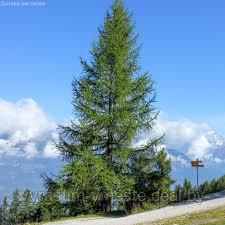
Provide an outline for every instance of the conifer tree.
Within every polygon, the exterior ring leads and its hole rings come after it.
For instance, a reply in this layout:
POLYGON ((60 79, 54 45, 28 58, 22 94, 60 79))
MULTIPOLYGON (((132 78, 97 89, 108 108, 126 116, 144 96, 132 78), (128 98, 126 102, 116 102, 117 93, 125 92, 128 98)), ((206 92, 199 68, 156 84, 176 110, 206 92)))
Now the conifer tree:
MULTIPOLYGON (((145 169, 153 170, 152 163, 155 154, 154 147, 158 146, 161 142, 161 138, 150 140, 143 146, 135 148, 133 145, 134 139, 139 132, 144 130, 149 132, 154 127, 157 116, 157 112, 154 107, 155 95, 152 78, 147 72, 143 72, 139 61, 140 57, 140 48, 137 44, 138 35, 134 31, 135 25, 132 19, 131 13, 126 10, 122 1, 116 0, 109 11, 107 12, 103 26, 99 27, 98 41, 94 43, 90 52, 91 56, 89 61, 81 59, 81 63, 83 70, 81 77, 73 81, 73 99, 72 103, 74 108, 75 120, 68 126, 61 126, 60 139, 57 145, 62 157, 65 161, 66 165, 61 171, 59 177, 55 180, 46 178, 46 183, 49 189, 53 189, 65 194, 69 202, 75 202, 74 214, 79 213, 88 213, 98 211, 111 211, 113 198, 123 204, 128 196, 134 189, 135 182, 138 182, 136 175, 131 172, 134 165, 138 163, 140 168, 144 166, 140 165, 144 160, 145 169)), ((140 179, 142 179, 143 174, 139 174, 140 179)))
POLYGON ((22 197, 21 204, 20 202, 21 207, 20 211, 21 215, 21 220, 24 222, 31 222, 35 212, 35 207, 31 191, 28 189, 26 189, 23 194, 22 197))
POLYGON ((18 224, 20 221, 20 195, 18 190, 15 190, 13 193, 12 201, 10 205, 9 212, 9 220, 11 224, 18 224))
POLYGON ((47 221, 51 219, 51 214, 49 208, 49 202, 46 201, 46 196, 43 194, 41 194, 38 200, 36 207, 35 217, 36 221, 40 222, 43 221, 47 221))
POLYGON ((218 181, 215 179, 213 179, 210 183, 210 185, 212 193, 219 191, 218 190, 218 181))
POLYGON ((190 196, 192 189, 192 185, 190 181, 185 178, 182 189, 182 195, 181 193, 182 199, 183 200, 188 200, 190 196))
POLYGON ((182 200, 181 197, 181 192, 182 188, 180 184, 179 184, 175 186, 175 192, 174 190, 175 194, 175 199, 176 197, 175 201, 178 202, 182 200))
POLYGON ((218 186, 218 191, 220 191, 225 190, 225 176, 223 176, 219 178, 218 181, 217 188, 218 186))
POLYGON ((6 225, 8 220, 8 203, 7 198, 8 197, 4 196, 2 206, 1 204, 0 213, 0 224, 2 225, 6 225))
POLYGON ((158 152, 155 157, 154 164, 155 169, 153 170, 153 174, 157 177, 155 180, 155 185, 161 196, 163 193, 165 194, 170 192, 170 188, 171 184, 175 182, 171 177, 171 169, 172 171, 171 161, 169 160, 168 159, 167 155, 166 150, 164 147, 162 150, 158 152))
POLYGON ((4 196, 4 197, 1 209, 2 220, 2 224, 5 225, 7 224, 8 218, 8 201, 6 196, 4 196))

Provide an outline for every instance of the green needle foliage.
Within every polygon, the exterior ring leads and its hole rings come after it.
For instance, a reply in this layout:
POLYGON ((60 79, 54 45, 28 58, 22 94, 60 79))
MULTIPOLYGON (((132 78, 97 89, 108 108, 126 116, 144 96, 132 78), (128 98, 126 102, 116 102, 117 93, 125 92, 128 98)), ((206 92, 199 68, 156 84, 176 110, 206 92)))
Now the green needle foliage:
POLYGON ((23 194, 22 196, 20 211, 20 215, 21 221, 31 222, 34 216, 35 212, 35 207, 33 199, 32 192, 30 190, 26 189, 23 194))
POLYGON ((10 206, 9 213, 9 220, 11 224, 18 224, 20 221, 20 197, 19 190, 15 190, 13 193, 12 201, 10 206))
POLYGON ((3 200, 3 202, 0 208, 0 225, 4 225, 7 224, 8 216, 8 203, 6 195, 3 200))
MULTIPOLYGON (((60 137, 57 147, 66 163, 56 179, 46 178, 46 185, 51 192, 62 194, 65 198, 65 203, 69 208, 71 214, 91 213, 111 211, 113 206, 123 206, 127 200, 136 189, 146 187, 149 194, 158 187, 152 187, 155 178, 159 184, 169 188, 171 181, 169 176, 170 170, 164 174, 156 175, 158 167, 163 166, 155 150, 162 142, 161 138, 149 140, 146 145, 139 147, 134 147, 134 140, 138 133, 144 131, 150 132, 153 128, 158 114, 154 107, 155 95, 153 81, 147 72, 142 72, 140 62, 140 48, 137 44, 138 35, 134 31, 135 25, 132 20, 132 16, 124 7, 123 2, 116 0, 106 15, 104 23, 98 30, 98 41, 94 43, 90 52, 91 57, 89 61, 81 60, 83 71, 81 76, 72 82, 73 92, 73 103, 75 118, 69 126, 61 126, 60 137)), ((171 163, 161 155, 162 162, 171 163)))

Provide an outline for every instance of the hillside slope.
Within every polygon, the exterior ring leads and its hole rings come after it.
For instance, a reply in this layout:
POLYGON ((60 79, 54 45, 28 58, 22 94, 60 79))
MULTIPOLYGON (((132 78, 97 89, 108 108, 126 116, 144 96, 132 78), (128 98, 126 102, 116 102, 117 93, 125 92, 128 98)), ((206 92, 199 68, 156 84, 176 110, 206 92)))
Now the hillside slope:
POLYGON ((171 218, 195 212, 213 209, 220 207, 225 206, 225 191, 223 191, 218 193, 212 194, 204 197, 203 201, 191 201, 180 203, 170 206, 159 209, 146 212, 119 218, 114 218, 92 219, 81 219, 69 220, 57 222, 46 223, 45 225, 134 225, 138 224, 154 222, 160 220, 171 218))

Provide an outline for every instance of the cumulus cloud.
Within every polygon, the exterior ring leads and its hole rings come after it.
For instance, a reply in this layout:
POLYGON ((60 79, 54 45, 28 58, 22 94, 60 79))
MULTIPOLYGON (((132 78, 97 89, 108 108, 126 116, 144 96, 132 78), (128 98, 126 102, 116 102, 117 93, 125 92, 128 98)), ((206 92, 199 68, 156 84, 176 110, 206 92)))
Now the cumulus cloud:
MULTIPOLYGON (((54 121, 47 117, 43 111, 33 99, 22 99, 14 103, 0 99, 0 155, 23 157, 30 159, 35 157, 54 158, 58 156, 58 152, 57 151, 52 143, 52 139, 56 139, 57 137, 56 129, 57 125, 54 121)), ((143 145, 151 135, 159 136, 165 133, 165 144, 168 149, 175 149, 192 159, 197 158, 212 160, 215 162, 221 162, 225 154, 225 139, 216 134, 208 124, 194 122, 188 119, 170 120, 165 114, 161 113, 157 122, 154 133, 149 134, 143 133, 136 138, 134 145, 143 145), (215 155, 216 149, 219 149, 216 154, 215 155)), ((172 160, 176 160, 184 164, 186 163, 182 157, 178 155, 175 159, 173 155, 172 160)))
POLYGON ((43 151, 43 157, 48 158, 54 158, 58 156, 58 152, 54 145, 52 145, 54 144, 50 142, 48 143, 47 143, 43 151))
POLYGON ((212 154, 211 155, 210 148, 212 147, 207 138, 206 135, 201 135, 203 136, 199 136, 195 139, 193 141, 190 146, 188 150, 188 154, 192 156, 195 156, 199 158, 211 158, 212 154))
POLYGON ((32 143, 27 143, 24 148, 25 156, 28 158, 32 158, 38 155, 38 149, 37 151, 36 147, 35 143, 34 143, 30 142, 32 143))
POLYGON ((186 145, 188 145, 195 140, 197 139, 195 138, 206 134, 210 131, 210 127, 205 123, 197 123, 192 121, 188 119, 183 119, 174 121, 170 120, 169 119, 165 114, 161 114, 158 119, 158 122, 156 128, 156 132, 159 133, 164 133, 167 144, 169 144, 169 147, 174 148, 181 148, 185 146, 186 145))
MULTIPOLYGON (((191 159, 199 158, 207 160, 212 160, 215 162, 220 162, 220 157, 216 156, 219 152, 221 153, 221 147, 224 148, 222 151, 225 151, 225 147, 224 137, 218 135, 207 123, 203 123, 195 122, 191 120, 186 118, 178 120, 170 120, 166 114, 162 113, 159 116, 155 130, 153 134, 145 133, 140 134, 135 141, 135 145, 139 145, 143 144, 152 136, 159 136, 165 134, 165 144, 168 149, 174 149, 185 155, 191 159)), ((170 159, 181 162, 182 164, 186 164, 185 160, 180 156, 174 157, 174 156, 170 159)))
POLYGON ((172 155, 173 154, 168 154, 170 159, 174 162, 178 162, 179 163, 185 167, 190 167, 190 161, 189 161, 185 159, 181 156, 180 155, 176 156, 172 155))
POLYGON ((37 104, 33 99, 22 99, 14 103, 0 99, 0 155, 16 156, 28 158, 41 157, 57 157, 57 152, 53 147, 49 148, 51 141, 55 134, 56 127, 56 123, 52 120, 47 117, 43 111, 37 104), (45 154, 47 150, 48 154, 45 154))
POLYGON ((224 144, 224 137, 218 136, 207 123, 194 122, 189 119, 184 119, 173 121, 168 119, 168 117, 163 114, 161 114, 158 120, 156 128, 156 133, 165 133, 165 143, 168 148, 176 149, 183 153, 189 157, 194 159, 195 158, 199 158, 207 160, 215 160, 214 154, 216 150, 224 144))

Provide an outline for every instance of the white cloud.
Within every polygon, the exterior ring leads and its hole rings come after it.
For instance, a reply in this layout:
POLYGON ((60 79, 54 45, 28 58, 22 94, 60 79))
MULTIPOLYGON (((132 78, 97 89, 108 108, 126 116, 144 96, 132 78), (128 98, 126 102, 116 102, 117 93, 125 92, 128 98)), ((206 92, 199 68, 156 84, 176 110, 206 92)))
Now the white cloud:
POLYGON ((200 158, 211 158, 210 148, 212 147, 207 138, 206 135, 201 135, 203 136, 199 136, 195 139, 193 141, 190 145, 189 149, 188 150, 188 154, 193 157, 200 158))
POLYGON ((202 123, 194 122, 188 119, 184 119, 173 121, 169 120, 163 113, 159 117, 158 122, 156 128, 156 133, 159 134, 165 133, 165 143, 168 148, 176 149, 193 159, 197 158, 209 160, 213 160, 213 153, 217 148, 221 146, 224 139, 217 135, 207 123, 202 123))
MULTIPOLYGON (((54 120, 49 119, 33 99, 22 99, 14 103, 0 99, 0 156, 2 155, 15 156, 29 158, 39 157, 50 158, 54 158, 58 156, 58 153, 51 140, 57 138, 56 128, 57 126, 54 120)), ((192 159, 197 158, 210 160, 214 160, 214 162, 220 162, 223 156, 222 151, 225 141, 212 130, 208 124, 204 123, 197 123, 187 119, 176 120, 176 121, 169 120, 165 114, 161 113, 158 119, 157 125, 155 129, 155 133, 150 135, 160 135, 165 134, 165 144, 167 148, 178 150, 179 152, 183 153, 192 159), (220 148, 219 154, 214 154, 216 148, 220 148)), ((149 134, 143 133, 135 140, 134 145, 142 145, 148 140, 149 134)), ((175 159, 185 164, 182 158, 175 159)))
POLYGON ((25 156, 28 158, 32 158, 38 155, 38 150, 36 148, 36 144, 32 142, 33 143, 27 143, 24 148, 25 156))
POLYGON ((174 162, 177 162, 181 164, 186 167, 190 167, 190 162, 187 160, 183 158, 179 155, 178 156, 174 156, 169 154, 169 158, 174 162))
POLYGON ((188 119, 183 119, 174 121, 170 120, 163 114, 161 114, 158 120, 158 123, 156 128, 156 132, 159 133, 165 133, 165 138, 168 145, 169 143, 169 147, 174 148, 181 148, 188 144, 189 144, 195 140, 197 139, 195 138, 206 134, 210 131, 210 127, 205 123, 196 123, 188 119))
POLYGON ((43 156, 46 158, 56 158, 59 154, 55 147, 52 143, 49 142, 45 147, 43 152, 43 156))
POLYGON ((217 163, 224 163, 225 162, 224 159, 219 158, 215 157, 217 158, 214 158, 214 162, 217 163))
MULTIPOLYGON (((165 143, 166 147, 170 149, 174 149, 182 153, 191 159, 200 158, 198 159, 212 160, 215 162, 219 162, 219 157, 215 157, 216 154, 214 154, 219 152, 218 149, 224 146, 224 137, 218 136, 207 123, 202 123, 194 122, 189 119, 171 120, 162 112, 159 116, 155 130, 153 134, 149 134, 143 133, 139 135, 135 142, 135 145, 140 145, 146 143, 150 136, 159 136, 165 134, 165 143)), ((179 155, 178 158, 173 157, 172 160, 176 160, 183 164, 187 164, 179 155)), ((225 151, 225 146, 223 150, 225 151)))
POLYGON ((31 158, 40 156, 48 157, 49 155, 53 156, 57 152, 53 149, 49 151, 48 155, 43 153, 49 144, 51 139, 55 133, 56 127, 56 123, 52 120, 47 117, 42 110, 33 99, 22 99, 14 103, 10 102, 0 99, 0 155, 18 156, 22 157, 31 158))

